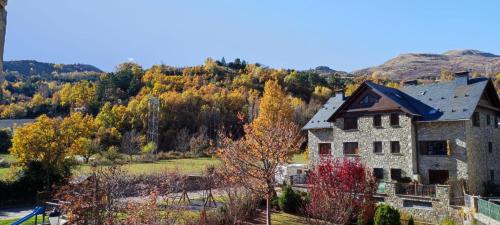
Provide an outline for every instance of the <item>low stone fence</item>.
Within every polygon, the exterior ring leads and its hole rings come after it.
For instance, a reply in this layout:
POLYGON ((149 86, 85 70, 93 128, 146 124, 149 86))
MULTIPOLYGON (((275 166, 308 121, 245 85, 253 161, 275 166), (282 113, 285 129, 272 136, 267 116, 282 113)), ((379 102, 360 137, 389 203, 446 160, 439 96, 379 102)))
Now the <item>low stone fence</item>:
POLYGON ((397 208, 404 212, 411 214, 417 220, 433 222, 440 221, 451 214, 456 214, 455 210, 450 207, 450 186, 446 185, 430 185, 410 184, 406 184, 387 182, 384 188, 380 188, 381 184, 379 186, 379 190, 384 190, 384 193, 378 192, 376 198, 380 202, 384 202, 397 208))

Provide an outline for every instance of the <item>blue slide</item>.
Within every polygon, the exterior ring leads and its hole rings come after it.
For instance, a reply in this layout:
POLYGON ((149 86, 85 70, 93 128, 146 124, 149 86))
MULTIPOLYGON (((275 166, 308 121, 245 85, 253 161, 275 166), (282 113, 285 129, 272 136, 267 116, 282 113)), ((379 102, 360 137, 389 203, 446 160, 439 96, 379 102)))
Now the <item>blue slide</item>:
POLYGON ((33 217, 38 215, 45 214, 45 207, 36 207, 31 213, 15 222, 10 225, 19 225, 33 217))

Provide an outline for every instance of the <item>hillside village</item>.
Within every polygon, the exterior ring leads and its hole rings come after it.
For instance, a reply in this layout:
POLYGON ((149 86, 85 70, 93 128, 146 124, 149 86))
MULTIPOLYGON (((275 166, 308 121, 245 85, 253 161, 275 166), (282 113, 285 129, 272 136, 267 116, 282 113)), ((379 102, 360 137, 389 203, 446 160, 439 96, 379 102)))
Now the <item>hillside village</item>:
MULTIPOLYGON (((322 66, 309 69, 280 68, 239 58, 209 57, 200 65, 180 66, 174 59, 171 65, 158 61, 141 64, 131 58, 107 71, 91 64, 46 62, 35 60, 12 60, 12 52, 28 51, 22 46, 5 48, 6 40, 15 43, 20 36, 6 37, 8 0, 0 0, 0 224, 68 225, 73 224, 104 225, 161 225, 165 224, 200 225, 252 224, 281 225, 317 224, 396 225, 434 224, 445 225, 500 224, 500 55, 472 49, 457 49, 439 53, 403 53, 376 66, 348 71, 322 66), (10 49, 9 60, 4 61, 4 49, 10 49)), ((179 45, 187 39, 194 47, 199 38, 189 39, 184 26, 199 13, 189 13, 189 19, 176 18, 175 28, 158 26, 148 32, 147 43, 157 36, 174 36, 179 39, 164 39, 179 45), (159 35, 155 32, 171 29, 176 32, 159 35)), ((239 28, 225 28, 226 24, 240 25, 235 16, 223 17, 206 6, 203 22, 210 25, 213 16, 223 21, 209 29, 198 27, 197 33, 216 36, 213 27, 224 28, 227 35, 237 33, 239 28)), ((53 6, 60 14, 53 22, 54 28, 68 10, 74 13, 68 22, 82 17, 79 1, 62 5, 65 11, 53 6)), ((133 28, 128 26, 113 42, 130 41, 137 31, 147 27, 135 17, 133 28)), ((126 18, 112 13, 125 10, 118 8, 106 11, 117 25, 100 37, 113 36, 120 22, 134 16, 126 13, 126 18)), ((329 34, 323 30, 301 42, 297 48, 310 45, 329 34)), ((321 51, 331 51, 324 46, 311 54, 294 49, 294 54, 322 59, 321 51)), ((83 24, 78 33, 85 29, 85 41, 100 30, 94 23, 90 33, 83 24)), ((237 41, 261 51, 257 46, 277 47, 267 43, 248 43, 243 38, 237 41)), ((220 49, 233 43, 209 39, 211 44, 220 49)), ((101 20, 98 10, 94 12, 82 22, 101 20)), ((140 7, 152 2, 137 4, 137 15, 144 19, 149 17, 140 13, 140 7)), ((184 58, 171 45, 166 54, 175 51, 176 60, 184 58)), ((75 23, 63 29, 64 35, 71 35, 72 26, 80 26, 75 23)), ((115 47, 99 43, 100 47, 111 53, 115 47)), ((79 49, 69 43, 60 43, 64 48, 79 49)), ((284 20, 296 30, 302 25, 284 20)), ((263 35, 245 24, 245 30, 263 35)), ((14 29, 22 38, 31 36, 14 29)), ((16 16, 13 25, 24 24, 16 16)), ((280 33, 279 41, 291 41, 280 33)), ((401 29, 399 22, 392 22, 395 29, 401 29)), ((309 32, 294 32, 294 38, 309 32)), ((271 43, 272 35, 265 34, 265 39, 271 43)), ((178 12, 168 8, 169 16, 178 12)), ((151 15, 157 10, 146 7, 151 15)), ((42 49, 34 59, 46 53, 42 49)), ((23 20, 34 19, 24 14, 23 20)), ((294 17, 308 19, 295 13, 294 17)), ((330 21, 332 26, 341 20, 330 21)), ((359 55, 356 60, 367 60, 359 55)), ((108 63, 113 60, 98 58, 108 63)), ((96 58, 93 52, 84 52, 96 58)))

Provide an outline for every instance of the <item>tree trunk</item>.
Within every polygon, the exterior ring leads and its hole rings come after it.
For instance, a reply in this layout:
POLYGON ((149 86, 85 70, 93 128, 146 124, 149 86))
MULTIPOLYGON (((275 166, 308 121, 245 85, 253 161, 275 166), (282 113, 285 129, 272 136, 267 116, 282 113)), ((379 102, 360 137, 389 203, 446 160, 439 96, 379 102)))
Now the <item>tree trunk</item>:
POLYGON ((266 199, 266 225, 271 225, 271 215, 270 204, 270 200, 268 196, 266 199))

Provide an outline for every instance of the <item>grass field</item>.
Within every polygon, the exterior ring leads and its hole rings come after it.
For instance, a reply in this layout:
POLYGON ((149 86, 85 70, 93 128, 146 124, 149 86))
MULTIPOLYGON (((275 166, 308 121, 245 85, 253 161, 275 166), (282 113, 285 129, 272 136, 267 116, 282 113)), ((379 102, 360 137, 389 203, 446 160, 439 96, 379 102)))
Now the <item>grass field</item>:
MULTIPOLYGON (((0 225, 9 225, 18 220, 19 220, 19 218, 17 219, 12 219, 4 220, 0 220, 0 225)), ((24 225, 31 225, 35 224, 35 217, 31 218, 27 221, 21 224, 24 225)), ((40 224, 41 224, 42 220, 42 216, 40 215, 38 218, 37 223, 40 224)), ((47 217, 45 221, 49 220, 48 219, 47 217)))
MULTIPOLYGON (((0 158, 4 159, 6 162, 10 163, 14 162, 15 159, 11 155, 7 154, 0 154, 0 158)), ((0 180, 3 180, 10 169, 11 168, 0 168, 0 180)))
MULTIPOLYGON (((127 171, 133 174, 145 174, 154 172, 169 171, 174 171, 185 174, 190 174, 197 175, 201 174, 206 167, 210 165, 217 165, 221 163, 218 159, 214 157, 210 158, 193 158, 183 159, 161 160, 157 162, 151 163, 137 163, 125 164, 124 167, 127 171)), ((88 173, 91 169, 89 165, 82 165, 77 168, 74 173, 76 175, 88 173)), ((294 163, 307 163, 307 159, 304 157, 304 154, 297 154, 293 156, 292 161, 294 163)), ((4 179, 6 174, 9 172, 10 168, 0 168, 0 180, 4 179)), ((2 154, 0 157, 6 158, 8 161, 13 162, 14 160, 10 155, 2 154)))
POLYGON ((307 224, 304 218, 294 215, 285 213, 283 212, 278 212, 280 213, 275 213, 271 214, 271 216, 272 224, 279 225, 300 225, 307 224))
MULTIPOLYGON (((213 158, 191 158, 187 159, 162 160, 152 163, 136 163, 126 164, 122 166, 130 173, 135 174, 145 174, 154 172, 171 171, 175 171, 184 174, 192 174, 196 175, 201 174, 206 167, 210 165, 217 165, 221 162, 217 159, 213 158)), ((81 173, 86 173, 90 171, 90 166, 86 165, 78 167, 76 174, 81 173)))

